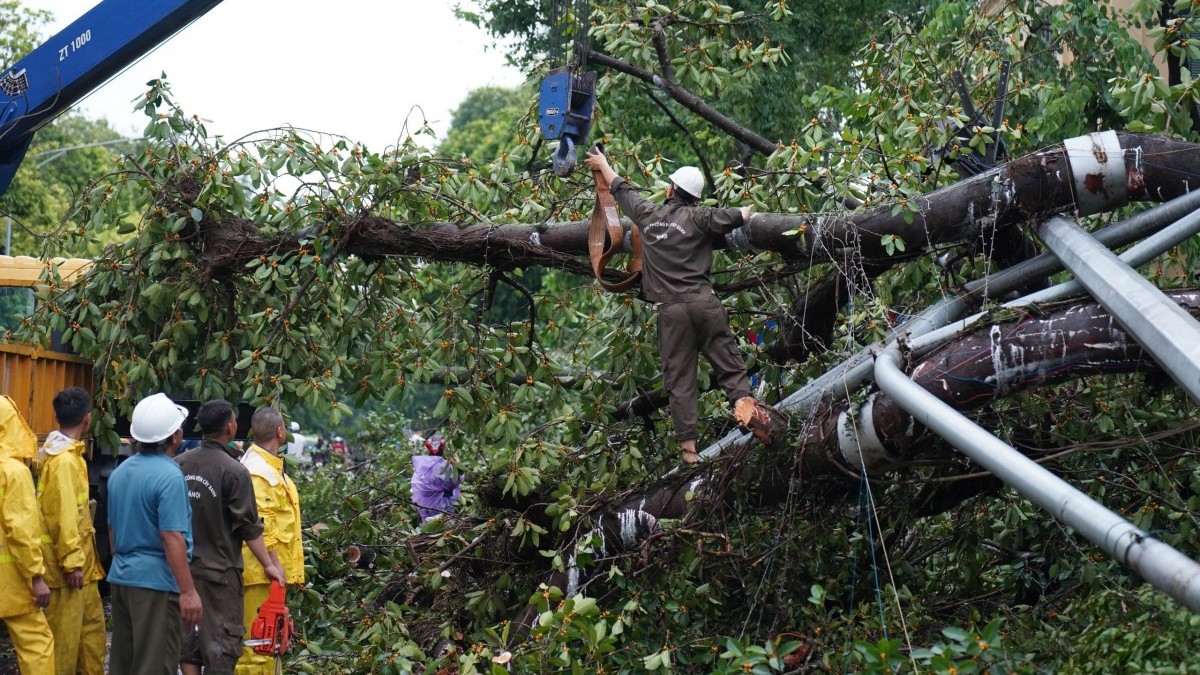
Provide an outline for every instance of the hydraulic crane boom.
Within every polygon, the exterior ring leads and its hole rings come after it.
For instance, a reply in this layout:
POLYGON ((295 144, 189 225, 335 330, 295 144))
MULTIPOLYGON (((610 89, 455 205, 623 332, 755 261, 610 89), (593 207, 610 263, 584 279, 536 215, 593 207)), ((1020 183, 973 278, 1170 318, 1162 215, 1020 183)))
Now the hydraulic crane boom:
POLYGON ((0 75, 0 196, 6 191, 37 130, 116 74, 218 4, 222 0, 103 0, 81 17, 0 75))

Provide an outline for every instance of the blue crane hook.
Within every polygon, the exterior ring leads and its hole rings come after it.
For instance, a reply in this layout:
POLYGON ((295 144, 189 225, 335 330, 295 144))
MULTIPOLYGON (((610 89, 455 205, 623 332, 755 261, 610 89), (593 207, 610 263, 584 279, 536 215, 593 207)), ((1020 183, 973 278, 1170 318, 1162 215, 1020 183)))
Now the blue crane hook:
POLYGON ((576 147, 585 145, 592 125, 592 119, 596 100, 595 89, 596 73, 587 71, 576 72, 575 66, 569 65, 551 71, 541 83, 539 91, 539 124, 544 140, 559 140, 559 145, 552 161, 554 172, 561 177, 567 177, 577 164, 576 147))

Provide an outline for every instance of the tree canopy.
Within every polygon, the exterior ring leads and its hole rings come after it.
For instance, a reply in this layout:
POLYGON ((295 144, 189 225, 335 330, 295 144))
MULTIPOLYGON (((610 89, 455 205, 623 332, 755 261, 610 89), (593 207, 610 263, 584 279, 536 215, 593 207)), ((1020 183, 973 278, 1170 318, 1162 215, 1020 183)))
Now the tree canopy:
MULTIPOLYGON (((468 476, 459 513, 416 528, 404 476, 412 452, 398 437, 407 420, 386 411, 365 421, 374 459, 353 473, 323 469, 302 485, 311 583, 303 591, 302 648, 293 665, 309 672, 806 672, 811 669, 916 672, 1182 670, 1194 664, 1197 618, 1134 578, 932 436, 915 436, 894 466, 869 473, 822 451, 839 415, 862 409, 869 387, 792 418, 784 443, 743 448, 690 472, 676 472, 668 419, 651 394, 661 386, 652 308, 634 297, 599 291, 577 242, 593 196, 588 176, 554 177, 531 114, 501 92, 481 92, 459 111, 444 153, 407 139, 383 156, 354 143, 285 130, 228 141, 218 139, 157 80, 144 103, 149 144, 84 193, 53 235, 77 247, 116 222, 126 239, 105 249, 83 282, 65 287, 50 274, 28 334, 45 340, 55 330, 98 365, 98 433, 108 434, 116 412, 157 390, 353 415, 367 399, 397 404, 419 386, 441 390, 432 413, 450 439, 456 468, 468 476), (492 158, 467 153, 495 142, 497 121, 514 131, 492 158), (526 302, 494 313, 504 287, 526 302), (346 561, 350 544, 369 552, 370 564, 346 561)), ((1146 179, 1131 196, 1153 201, 1184 192, 1196 168, 1189 108, 1199 99, 1190 77, 1162 78, 1127 28, 1135 20, 1157 24, 1159 3, 1143 3, 1128 17, 1091 1, 1005 3, 995 11, 970 3, 862 3, 862 13, 775 1, 763 8, 689 1, 591 4, 587 62, 601 72, 597 128, 619 171, 654 197, 679 163, 700 161, 711 181, 709 203, 752 205, 770 230, 718 254, 714 277, 764 399, 777 402, 943 297, 976 282, 985 289, 972 298, 992 314, 939 355, 957 371, 994 334, 1022 341, 1032 321, 1066 309, 999 310, 981 278, 1037 253, 1031 227, 1046 214, 1073 208, 1060 140, 1104 127, 1160 134, 1122 137, 1127 157, 1146 179), (967 119, 954 87, 960 69, 978 109, 990 112, 1003 63, 1013 66, 1004 118, 997 128, 967 119), (1016 162, 965 183, 953 160, 999 140, 1016 162), (852 50, 854 25, 868 27, 852 50)), ((1171 545, 1197 551, 1200 474, 1194 406, 1142 355, 1055 367, 1001 392, 978 367, 960 380, 980 397, 972 418, 1171 545)), ((534 4, 485 2, 483 16, 500 35, 545 35, 534 4)), ((1142 270, 1164 289, 1190 284, 1197 256, 1189 241, 1142 270)), ((708 390, 701 400, 702 436, 711 442, 732 430, 724 401, 708 390)), ((1188 54, 1181 25, 1161 27, 1158 48, 1188 54)), ((1068 304, 1112 330, 1112 322, 1085 297, 1068 304)), ((1086 219, 1095 228, 1136 209, 1086 219)))

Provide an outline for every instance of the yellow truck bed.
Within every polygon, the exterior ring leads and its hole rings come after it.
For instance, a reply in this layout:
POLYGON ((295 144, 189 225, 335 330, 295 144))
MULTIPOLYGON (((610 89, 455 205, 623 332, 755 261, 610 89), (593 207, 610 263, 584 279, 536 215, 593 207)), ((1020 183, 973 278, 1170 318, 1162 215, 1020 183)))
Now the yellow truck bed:
MULTIPOLYGON (((67 387, 78 386, 92 392, 94 368, 90 361, 67 353, 34 348, 18 343, 0 343, 0 392, 11 397, 22 415, 41 439, 56 427, 52 404, 52 400, 56 393, 67 387)), ((12 289, 8 293, 20 293, 21 288, 29 289, 28 308, 33 308, 32 294, 46 265, 46 260, 24 256, 0 256, 0 288, 12 289)), ((52 263, 58 266, 59 275, 66 281, 85 270, 91 261, 80 259, 53 259, 52 263)))

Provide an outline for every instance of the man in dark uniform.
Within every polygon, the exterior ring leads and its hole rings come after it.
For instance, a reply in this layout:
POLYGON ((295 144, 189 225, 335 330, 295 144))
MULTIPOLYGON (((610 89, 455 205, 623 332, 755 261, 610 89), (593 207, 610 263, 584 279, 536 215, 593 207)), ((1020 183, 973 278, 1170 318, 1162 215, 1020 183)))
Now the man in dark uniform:
POLYGON ((184 675, 199 675, 201 671, 213 675, 232 675, 243 646, 243 569, 242 546, 244 542, 264 569, 268 578, 286 584, 284 574, 265 546, 263 535, 264 525, 259 517, 249 471, 238 460, 231 445, 237 430, 236 414, 231 404, 223 399, 203 403, 197 414, 197 422, 204 438, 200 446, 176 458, 186 480, 192 513, 194 547, 190 570, 204 606, 203 622, 198 626, 184 624, 182 628, 181 669, 184 675))
POLYGON ((752 398, 744 360, 729 328, 725 309, 713 290, 709 274, 712 261, 712 237, 726 234, 748 222, 750 208, 710 208, 696 205, 705 185, 703 175, 696 167, 684 166, 672 174, 664 204, 656 204, 639 196, 635 188, 615 173, 602 153, 589 151, 584 162, 599 174, 623 212, 640 228, 644 254, 640 296, 658 308, 659 345, 675 436, 687 464, 699 461, 696 452, 698 387, 697 382, 697 355, 702 352, 712 365, 719 384, 733 406, 736 420, 745 427, 761 420, 761 405, 752 398))

